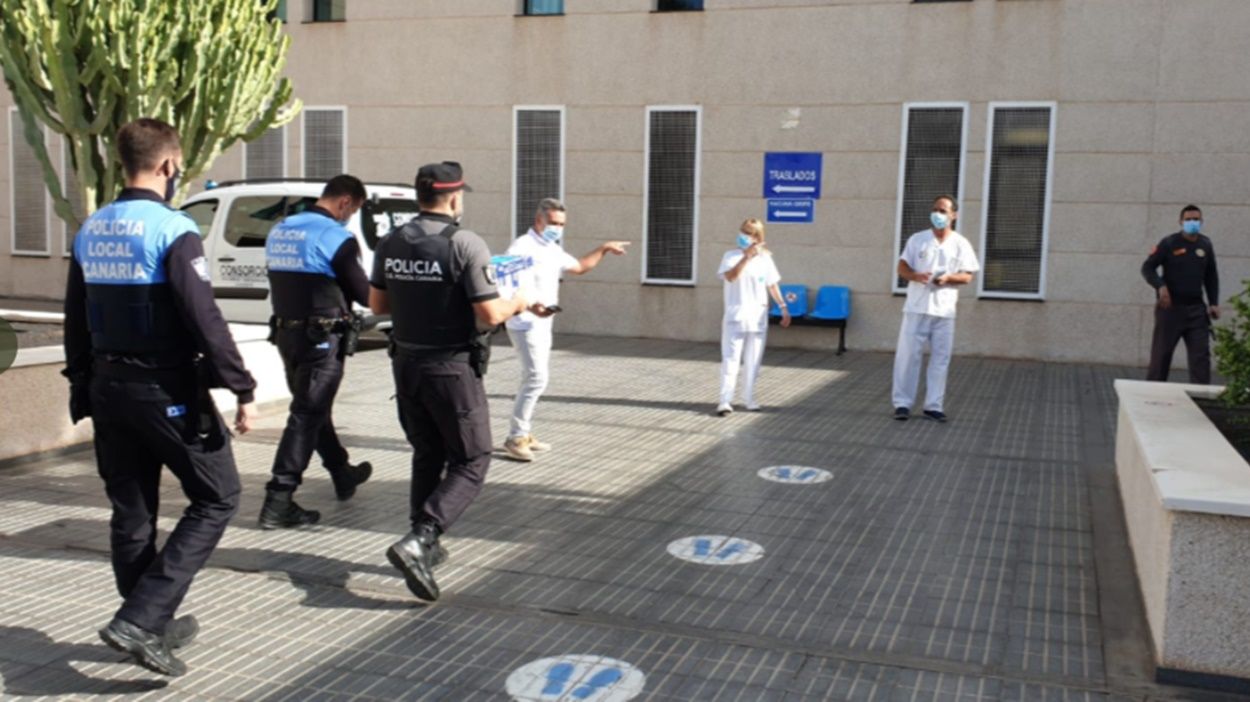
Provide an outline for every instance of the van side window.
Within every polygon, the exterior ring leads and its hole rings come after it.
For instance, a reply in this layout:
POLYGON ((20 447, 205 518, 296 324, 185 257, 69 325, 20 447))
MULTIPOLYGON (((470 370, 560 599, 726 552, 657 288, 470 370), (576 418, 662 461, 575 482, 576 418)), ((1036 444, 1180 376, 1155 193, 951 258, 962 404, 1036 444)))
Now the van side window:
POLYGON ((181 209, 196 223, 202 238, 207 237, 211 230, 216 212, 219 204, 217 200, 203 200, 187 206, 181 209))
POLYGON ((264 247, 269 230, 279 221, 285 217, 289 198, 282 196, 253 196, 235 198, 231 204, 228 212, 224 237, 229 244, 240 248, 257 247, 264 247))

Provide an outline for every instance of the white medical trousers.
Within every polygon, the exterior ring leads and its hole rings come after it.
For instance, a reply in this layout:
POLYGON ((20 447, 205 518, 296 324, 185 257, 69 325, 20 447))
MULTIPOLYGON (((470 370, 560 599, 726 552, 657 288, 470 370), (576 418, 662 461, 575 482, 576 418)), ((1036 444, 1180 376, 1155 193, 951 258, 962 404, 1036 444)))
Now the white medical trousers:
POLYGON ((520 383, 510 423, 509 437, 514 439, 531 434, 533 416, 537 402, 548 385, 550 356, 553 341, 552 324, 534 323, 528 330, 515 330, 507 327, 507 332, 520 363, 520 383))
POLYGON ((922 357, 926 344, 929 348, 929 359, 926 380, 926 396, 923 410, 943 411, 945 389, 953 342, 955 319, 910 312, 904 312, 895 356, 892 394, 893 406, 911 409, 917 393, 922 357))
POLYGON ((761 364, 766 338, 767 327, 753 332, 743 331, 741 325, 727 321, 722 328, 722 357, 720 399, 720 404, 731 404, 733 399, 740 367, 744 375, 743 399, 747 405, 755 404, 754 391, 761 364))

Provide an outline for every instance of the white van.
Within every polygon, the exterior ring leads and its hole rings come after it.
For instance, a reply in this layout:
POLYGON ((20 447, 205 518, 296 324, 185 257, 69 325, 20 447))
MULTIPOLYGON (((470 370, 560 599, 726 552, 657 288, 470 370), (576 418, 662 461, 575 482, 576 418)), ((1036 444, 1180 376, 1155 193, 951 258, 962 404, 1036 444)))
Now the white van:
MULTIPOLYGON (((223 182, 188 198, 181 208, 199 225, 210 266, 214 295, 227 321, 266 324, 272 314, 265 257, 265 242, 270 229, 284 217, 303 211, 316 202, 325 184, 322 180, 300 179, 254 179, 223 182)), ((380 236, 418 216, 415 188, 410 185, 366 183, 367 201, 347 225, 359 243, 366 276, 371 275, 373 252, 380 236)), ((371 318, 370 325, 384 330, 390 326, 388 318, 371 318)))

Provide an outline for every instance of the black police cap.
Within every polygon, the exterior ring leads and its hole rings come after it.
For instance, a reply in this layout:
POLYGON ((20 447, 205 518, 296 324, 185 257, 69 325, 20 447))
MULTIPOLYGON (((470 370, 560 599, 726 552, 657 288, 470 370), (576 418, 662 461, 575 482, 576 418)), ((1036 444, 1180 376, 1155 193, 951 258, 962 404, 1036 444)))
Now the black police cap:
POLYGON ((430 194, 438 194, 454 192, 460 190, 472 192, 472 188, 467 185, 464 180, 462 167, 458 162, 444 161, 445 162, 423 165, 417 172, 415 184, 419 193, 430 194))

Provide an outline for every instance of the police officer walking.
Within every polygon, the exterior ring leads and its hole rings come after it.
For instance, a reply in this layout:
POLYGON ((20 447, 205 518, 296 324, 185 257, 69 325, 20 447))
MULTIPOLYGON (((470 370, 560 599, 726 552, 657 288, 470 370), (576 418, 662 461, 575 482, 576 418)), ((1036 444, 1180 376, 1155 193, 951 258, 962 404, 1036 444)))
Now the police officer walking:
POLYGON ((393 369, 401 424, 413 449, 410 507, 411 532, 388 549, 387 558, 404 576, 408 589, 421 600, 435 601, 440 593, 432 569, 447 556, 438 541, 481 491, 489 467, 492 444, 488 408, 482 380, 489 349, 480 328, 493 328, 527 308, 524 298, 502 299, 497 291, 489 249, 476 233, 458 228, 467 188, 459 163, 445 162, 422 166, 415 177, 420 216, 384 237, 376 246, 369 305, 376 314, 391 313, 393 369))
POLYGON ((287 424, 278 447, 259 520, 262 529, 284 528, 316 523, 321 513, 301 508, 292 498, 315 450, 330 474, 338 500, 348 500, 372 473, 371 463, 351 464, 333 426, 331 408, 343 376, 345 355, 352 352, 350 336, 356 333, 351 303, 368 304, 368 281, 360 262, 360 250, 356 238, 343 226, 362 206, 367 194, 362 181, 349 175, 339 175, 329 180, 316 204, 279 222, 270 232, 265 243, 273 313, 271 324, 292 396, 287 424))
POLYGON ((1167 381, 1176 344, 1183 338, 1186 344, 1190 382, 1196 384, 1210 384, 1210 320, 1219 318, 1219 279, 1212 241, 1201 233, 1203 222, 1201 209, 1191 204, 1183 208, 1180 216, 1181 230, 1162 239, 1142 265, 1142 275, 1157 292, 1153 338, 1147 379, 1153 381, 1167 381))
POLYGON ((99 635, 110 647, 129 653, 140 665, 166 675, 182 675, 187 667, 171 650, 191 643, 200 628, 193 615, 173 618, 193 579, 210 556, 238 505, 240 485, 229 436, 208 392, 209 387, 224 386, 237 395, 236 431, 248 432, 257 416, 252 394, 255 387, 213 297, 207 264, 196 222, 167 204, 174 192, 182 158, 178 133, 167 123, 144 118, 121 127, 116 139, 127 182, 118 199, 87 218, 75 239, 65 301, 65 349, 73 420, 94 415, 96 459, 113 512, 110 527, 113 572, 123 604, 99 635), (161 549, 157 548, 156 526, 162 464, 175 473, 190 504, 161 549))

